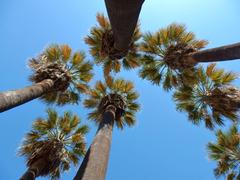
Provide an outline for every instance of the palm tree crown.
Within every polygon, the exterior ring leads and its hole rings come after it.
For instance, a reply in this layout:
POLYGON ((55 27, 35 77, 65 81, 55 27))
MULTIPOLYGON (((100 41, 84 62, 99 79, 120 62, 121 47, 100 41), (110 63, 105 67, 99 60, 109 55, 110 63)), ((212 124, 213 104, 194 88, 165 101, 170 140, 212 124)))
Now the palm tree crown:
POLYGON ((209 158, 213 160, 217 161, 217 166, 214 170, 214 174, 218 177, 218 176, 225 175, 227 176, 227 180, 232 180, 234 179, 239 180, 240 178, 240 171, 239 173, 240 165, 240 136, 238 130, 236 126, 232 126, 229 131, 225 133, 220 130, 216 133, 217 138, 217 142, 215 143, 208 143, 208 146, 207 146, 209 154, 209 158))
POLYGON ((185 26, 181 24, 177 24, 173 23, 166 27, 161 29, 154 34, 150 33, 143 35, 143 41, 140 46, 140 50, 142 51, 144 55, 141 59, 142 64, 142 68, 140 71, 140 76, 144 79, 150 80, 154 84, 159 85, 162 80, 163 84, 163 88, 166 90, 170 90, 171 88, 183 83, 185 84, 192 83, 194 75, 194 65, 197 64, 193 61, 191 62, 183 58, 189 54, 195 52, 204 47, 207 43, 207 41, 201 40, 196 40, 195 34, 191 32, 187 32, 185 26))
POLYGON ((135 113, 139 110, 140 106, 139 105, 136 101, 138 97, 138 94, 134 91, 134 87, 132 82, 123 80, 124 79, 118 79, 114 80, 110 78, 108 78, 105 84, 100 81, 97 82, 94 89, 92 89, 89 93, 89 98, 84 101, 84 104, 86 108, 95 109, 89 114, 88 118, 95 121, 99 124, 103 119, 102 115, 103 117, 104 107, 105 107, 111 103, 117 104, 117 108, 115 120, 116 126, 122 129, 125 125, 131 126, 134 125, 135 121, 135 113))
POLYGON ((191 87, 185 86, 179 87, 173 96, 177 106, 178 110, 187 112, 189 120, 191 120, 195 124, 199 124, 200 120, 204 120, 206 127, 212 129, 216 123, 218 125, 223 125, 223 116, 233 121, 237 121, 237 114, 240 107, 240 91, 236 88, 231 85, 231 82, 237 78, 236 74, 231 72, 227 72, 222 69, 217 69, 215 64, 209 64, 205 71, 201 65, 197 71, 197 83, 191 87))
POLYGON ((59 105, 63 105, 67 103, 77 103, 79 100, 79 92, 83 94, 88 87, 87 83, 91 80, 93 75, 91 71, 92 71, 92 64, 88 61, 85 60, 85 54, 82 52, 78 52, 72 53, 72 49, 67 45, 61 45, 63 46, 56 45, 52 45, 46 49, 43 53, 36 58, 30 59, 29 64, 30 68, 33 70, 33 74, 29 77, 31 81, 36 83, 40 82, 45 79, 50 79, 54 81, 54 87, 52 91, 42 96, 41 98, 48 103, 55 103, 59 105))
POLYGON ((53 179, 59 179, 60 173, 69 169, 72 162, 75 166, 78 164, 79 158, 85 154, 85 135, 88 131, 88 126, 85 125, 79 126, 80 120, 77 115, 73 115, 69 112, 65 112, 62 117, 58 116, 57 112, 48 108, 47 112, 48 116, 47 119, 38 118, 38 119, 34 121, 32 128, 33 130, 26 134, 25 138, 19 150, 19 155, 26 157, 27 162, 27 166, 30 168, 37 161, 41 160, 47 164, 39 173, 40 176, 44 176, 49 175, 53 179))
POLYGON ((114 43, 113 34, 109 20, 102 14, 97 14, 97 19, 99 26, 92 27, 90 34, 85 39, 86 45, 87 43, 90 47, 90 52, 93 57, 94 57, 94 61, 98 64, 102 64, 104 68, 104 72, 105 76, 108 76, 111 71, 118 72, 120 71, 122 65, 125 69, 130 69, 139 66, 137 59, 139 55, 137 54, 137 50, 138 46, 137 41, 140 39, 141 35, 139 28, 139 26, 137 26, 132 37, 132 41, 130 45, 129 50, 125 57, 123 59, 120 55, 119 58, 116 51, 114 48, 114 43), (119 60, 121 59, 122 61, 119 60))

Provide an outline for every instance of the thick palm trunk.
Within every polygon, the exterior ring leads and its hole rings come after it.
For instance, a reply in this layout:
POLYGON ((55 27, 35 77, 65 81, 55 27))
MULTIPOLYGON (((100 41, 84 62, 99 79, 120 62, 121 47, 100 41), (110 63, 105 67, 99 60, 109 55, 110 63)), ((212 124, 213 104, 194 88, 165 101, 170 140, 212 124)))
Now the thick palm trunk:
POLYGON ((86 155, 75 177, 74 176, 74 180, 105 180, 105 178, 108 162, 111 143, 113 126, 115 117, 115 113, 116 109, 115 107, 110 105, 105 112, 103 117, 103 121, 100 124, 98 130, 94 139, 93 142, 88 150, 86 155))
POLYGON ((53 88, 54 84, 53 80, 47 79, 35 84, 19 90, 8 91, 6 92, 0 93, 0 112, 2 112, 10 109, 25 103, 39 97, 48 92, 53 88))
POLYGON ((114 36, 114 40, 115 44, 114 45, 116 49, 124 51, 127 50, 131 41, 131 38, 135 29, 138 19, 140 13, 141 7, 144 1, 145 0, 105 0, 105 2, 108 14, 112 28, 114 36))
POLYGON ((215 48, 204 50, 197 52, 193 53, 188 57, 196 62, 215 62, 231 60, 235 60, 240 59, 240 43, 236 43, 234 44, 228 45, 215 48))

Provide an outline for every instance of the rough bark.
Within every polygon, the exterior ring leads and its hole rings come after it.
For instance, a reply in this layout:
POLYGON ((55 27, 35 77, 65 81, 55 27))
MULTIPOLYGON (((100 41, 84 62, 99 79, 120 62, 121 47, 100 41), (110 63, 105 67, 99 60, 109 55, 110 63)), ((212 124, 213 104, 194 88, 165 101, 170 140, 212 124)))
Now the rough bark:
POLYGON ((54 85, 54 83, 52 80, 48 79, 47 79, 40 82, 27 87, 22 89, 9 91, 1 93, 0 94, 0 112, 3 112, 10 109, 25 103, 41 96, 46 93, 50 91, 54 85))
POLYGON ((74 180, 105 180, 105 177, 108 164, 109 155, 112 137, 112 133, 115 116, 116 109, 113 105, 109 105, 106 110, 103 117, 103 121, 100 124, 98 130, 94 139, 93 142, 88 150, 86 155, 75 177, 74 176, 74 180))
POLYGON ((201 62, 218 62, 222 61, 235 60, 240 59, 240 43, 234 43, 236 44, 232 44, 215 48, 209 49, 204 50, 193 53, 188 56, 190 62, 194 61, 193 60, 198 63, 201 62))
POLYGON ((113 32, 114 40, 114 47, 119 50, 124 51, 126 51, 129 47, 130 41, 131 43, 131 38, 135 29, 138 19, 140 13, 141 7, 144 1, 145 0, 105 0, 105 2, 108 14, 112 28, 113 32))

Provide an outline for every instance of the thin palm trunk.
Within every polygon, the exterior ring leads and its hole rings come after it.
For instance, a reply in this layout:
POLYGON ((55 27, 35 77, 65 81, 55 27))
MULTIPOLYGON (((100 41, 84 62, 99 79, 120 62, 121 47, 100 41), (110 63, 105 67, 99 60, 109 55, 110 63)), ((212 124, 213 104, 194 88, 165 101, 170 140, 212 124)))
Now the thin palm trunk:
POLYGON ((38 178, 39 174, 44 168, 46 164, 46 161, 42 160, 44 159, 40 159, 30 166, 27 171, 24 173, 20 179, 21 180, 35 180, 36 178, 37 176, 38 178))
POLYGON ((144 0, 105 0, 105 2, 108 14, 112 28, 114 36, 114 40, 115 44, 114 45, 116 49, 121 50, 127 50, 131 41, 131 38, 135 29, 141 9, 142 3, 143 5, 144 0))
POLYGON ((192 53, 189 57, 189 59, 193 60, 196 62, 217 62, 222 61, 235 60, 240 59, 240 43, 234 43, 236 44, 232 44, 215 48, 203 50, 198 52, 192 53))
POLYGON ((20 105, 37 98, 48 92, 53 88, 54 84, 54 83, 51 79, 47 79, 40 82, 27 87, 22 89, 9 91, 1 93, 0 94, 0 112, 3 112, 10 109, 20 105))
POLYGON ((112 139, 112 133, 115 116, 116 109, 113 105, 109 105, 106 110, 103 117, 103 121, 100 124, 98 130, 94 139, 93 142, 88 150, 86 155, 75 177, 74 176, 74 180, 105 180, 106 171, 107 169, 110 150, 111 143, 112 139))

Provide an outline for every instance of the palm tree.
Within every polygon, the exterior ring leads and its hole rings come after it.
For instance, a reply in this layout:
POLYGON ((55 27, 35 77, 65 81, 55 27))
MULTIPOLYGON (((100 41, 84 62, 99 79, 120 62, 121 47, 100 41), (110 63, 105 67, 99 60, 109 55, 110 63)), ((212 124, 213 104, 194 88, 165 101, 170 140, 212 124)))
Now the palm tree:
POLYGON ((186 58, 184 57, 190 53, 196 52, 203 48, 208 42, 204 40, 196 40, 195 34, 191 32, 187 32, 185 26, 181 24, 177 24, 173 23, 166 27, 161 29, 154 34, 150 33, 143 35, 143 41, 140 46, 140 49, 143 53, 143 57, 141 58, 142 66, 139 74, 141 78, 146 79, 150 81, 154 84, 159 85, 162 81, 164 90, 169 90, 181 84, 192 84, 194 80, 195 72, 195 67, 194 69, 195 62, 184 59, 186 58))
POLYGON ((119 79, 114 80, 110 78, 108 78, 105 84, 100 81, 97 82, 94 89, 89 92, 90 97, 84 101, 84 106, 94 110, 89 114, 88 118, 95 121, 98 125, 98 129, 94 139, 91 145, 88 150, 86 155, 74 179, 77 180, 105 180, 105 176, 108 162, 110 148, 113 128, 114 124, 121 129, 126 125, 130 126, 134 125, 135 121, 135 114, 139 109, 139 105, 135 102, 139 95, 134 91, 134 87, 132 82, 119 79))
POLYGON ((92 71, 92 64, 88 61, 85 60, 85 56, 83 52, 79 52, 73 53, 70 47, 66 45, 58 46, 60 45, 54 45, 49 47, 42 53, 36 58, 34 58, 29 61, 29 67, 33 70, 33 74, 30 76, 30 80, 34 83, 33 85, 19 90, 8 91, 6 92, 0 93, 0 112, 2 112, 22 104, 39 97, 48 103, 55 103, 58 105, 63 105, 67 103, 77 103, 79 100, 79 93, 85 92, 88 87, 87 84, 91 79, 93 75, 91 71, 92 71))
POLYGON ((48 109, 47 112, 48 115, 46 119, 40 118, 36 119, 33 124, 32 129, 29 133, 27 133, 23 142, 19 150, 19 155, 26 157, 28 169, 21 178, 21 180, 32 180, 39 176, 49 176, 53 179, 59 179, 60 173, 65 171, 69 169, 72 162, 75 166, 79 163, 79 158, 85 154, 85 135, 88 131, 88 126, 85 125, 79 126, 80 120, 77 115, 73 115, 69 112, 65 112, 63 116, 58 116, 57 112, 51 109, 48 109))
POLYGON ((197 83, 191 87, 187 86, 182 86, 177 89, 173 96, 178 110, 187 112, 189 120, 195 124, 199 124, 203 120, 207 128, 213 129, 215 125, 223 125, 223 117, 227 118, 235 122, 238 117, 238 112, 240 108, 240 89, 237 88, 231 85, 231 82, 237 78, 236 74, 231 72, 227 72, 222 69, 217 69, 215 64, 211 64, 207 66, 206 70, 201 66, 198 68, 196 76, 198 77, 197 83))
POLYGON ((118 50, 124 54, 128 49, 131 42, 131 39, 134 32, 135 27, 136 27, 141 8, 142 4, 143 4, 144 0, 130 0, 132 1, 124 0, 120 0, 122 1, 116 0, 105 0, 105 3, 110 21, 112 27, 114 40, 114 48, 118 50))
POLYGON ((210 142, 207 147, 209 154, 209 158, 213 160, 217 161, 217 166, 214 170, 214 172, 215 176, 219 177, 220 176, 225 175, 227 180, 235 180, 233 179, 239 180, 240 178, 240 171, 239 173, 240 165, 240 135, 236 126, 235 125, 231 127, 229 131, 225 133, 220 130, 216 133, 217 138, 217 142, 216 143, 210 142))
POLYGON ((112 29, 108 19, 102 14, 97 13, 97 17, 96 15, 99 26, 92 27, 90 34, 85 39, 85 43, 89 45, 90 47, 90 53, 94 58, 95 63, 98 64, 103 65, 105 78, 106 76, 107 78, 109 74, 112 70, 115 72, 119 72, 122 66, 126 69, 130 69, 139 66, 139 64, 137 60, 139 55, 137 53, 138 44, 137 43, 141 36, 139 28, 139 26, 137 26, 133 34, 128 53, 124 52, 127 53, 126 57, 122 58, 121 52, 118 52, 114 47, 114 41, 112 29))

